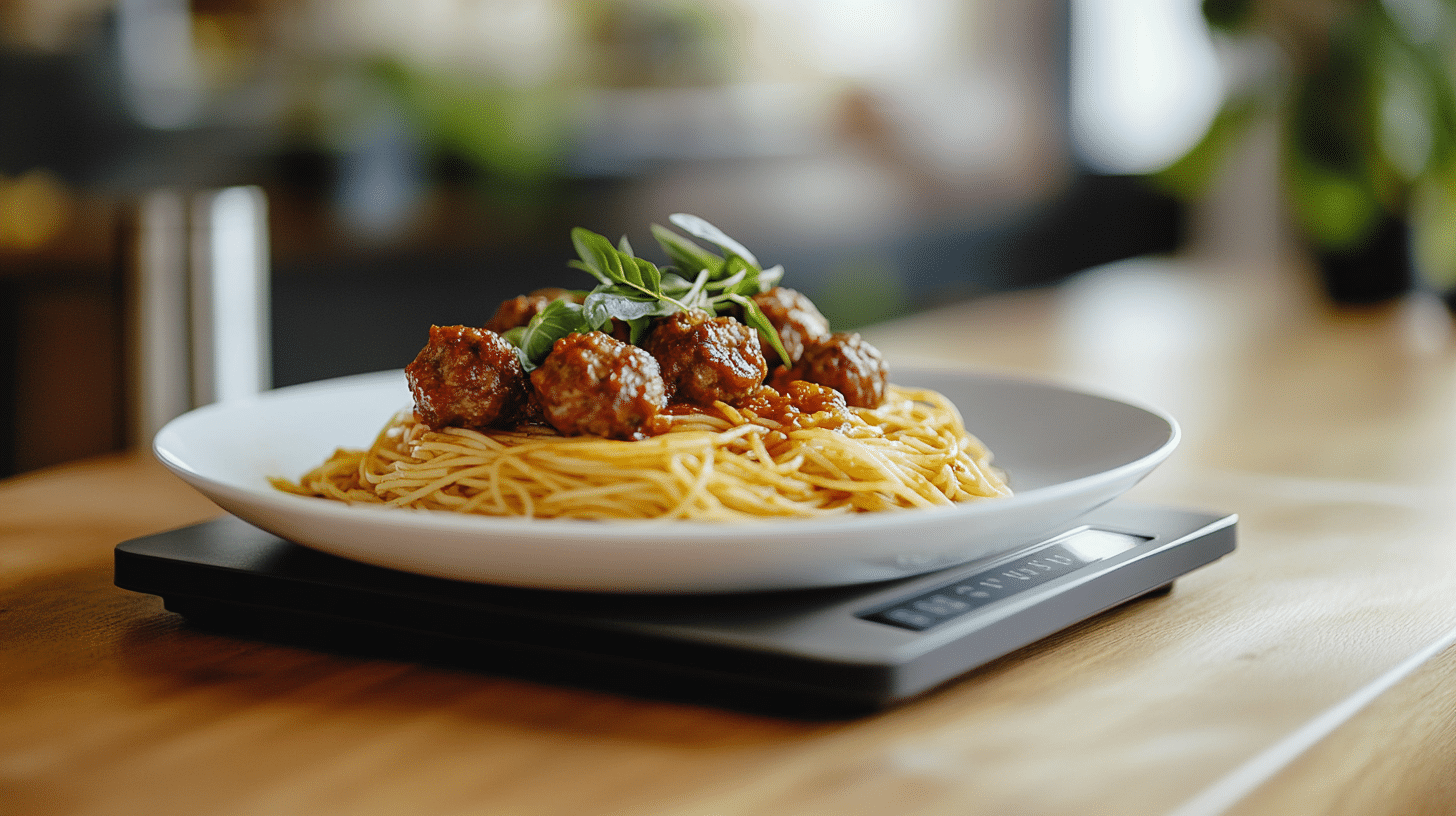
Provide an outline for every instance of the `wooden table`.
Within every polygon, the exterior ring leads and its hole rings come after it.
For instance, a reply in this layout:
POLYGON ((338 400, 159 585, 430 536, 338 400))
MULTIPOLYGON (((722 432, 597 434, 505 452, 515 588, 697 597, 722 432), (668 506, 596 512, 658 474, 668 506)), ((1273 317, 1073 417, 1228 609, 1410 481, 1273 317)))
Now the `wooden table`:
POLYGON ((1156 260, 1100 268, 1061 287, 958 304, 865 332, 896 361, 929 361, 1055 377, 1160 404, 1182 420, 1186 439, 1173 458, 1133 492, 1138 499, 1240 513, 1240 550, 1179 582, 1173 594, 1134 603, 989 665, 920 700, 868 718, 838 722, 777 718, 236 639, 191 628, 152 599, 111 586, 111 548, 121 540, 213 517, 218 511, 140 453, 86 461, 0 483, 0 814, 675 814, 701 816, 808 814, 1400 814, 1456 812, 1456 616, 1456 348, 1445 311, 1422 299, 1356 312, 1324 307, 1296 274, 1280 268, 1156 260))

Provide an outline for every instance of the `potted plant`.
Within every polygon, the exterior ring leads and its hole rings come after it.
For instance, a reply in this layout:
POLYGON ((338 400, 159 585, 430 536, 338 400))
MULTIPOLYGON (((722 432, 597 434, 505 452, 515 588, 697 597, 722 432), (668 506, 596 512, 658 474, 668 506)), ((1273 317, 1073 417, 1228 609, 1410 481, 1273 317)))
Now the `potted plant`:
POLYGON ((1203 0, 1203 16, 1218 35, 1246 44, 1258 41, 1273 44, 1279 66, 1231 93, 1200 143, 1162 174, 1162 180, 1185 193, 1199 188, 1219 164, 1225 148, 1251 123, 1273 114, 1280 126, 1280 163, 1286 202, 1295 225, 1317 262, 1327 294, 1338 303, 1371 303, 1397 296, 1420 280, 1448 294, 1448 304, 1456 302, 1456 217, 1456 11, 1456 3, 1446 0, 1203 0))

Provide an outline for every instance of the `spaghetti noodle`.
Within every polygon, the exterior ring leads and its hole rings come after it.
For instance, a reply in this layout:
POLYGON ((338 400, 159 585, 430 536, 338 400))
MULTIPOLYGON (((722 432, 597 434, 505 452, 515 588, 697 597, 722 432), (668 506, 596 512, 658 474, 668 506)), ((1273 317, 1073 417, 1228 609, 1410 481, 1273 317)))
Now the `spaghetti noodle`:
POLYGON ((796 414, 791 417, 762 416, 718 401, 712 408, 671 416, 669 431, 643 440, 626 441, 584 436, 564 437, 544 427, 516 430, 430 429, 407 410, 392 419, 367 450, 340 450, 296 483, 275 478, 278 489, 342 501, 500 516, 558 518, 734 521, 768 517, 807 517, 941 505, 1011 494, 1003 475, 992 465, 990 451, 966 431, 955 407, 937 391, 893 387, 880 407, 796 414))

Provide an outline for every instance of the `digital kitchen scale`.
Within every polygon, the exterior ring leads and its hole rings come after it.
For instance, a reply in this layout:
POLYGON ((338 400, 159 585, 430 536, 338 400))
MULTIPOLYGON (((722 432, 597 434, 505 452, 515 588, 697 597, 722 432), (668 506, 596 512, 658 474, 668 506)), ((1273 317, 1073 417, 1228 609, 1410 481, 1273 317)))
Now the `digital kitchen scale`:
POLYGON ((432 578, 358 563, 290 543, 232 517, 121 543, 115 550, 115 583, 121 588, 162 596, 166 608, 205 628, 353 654, 423 661, 608 690, 806 716, 866 713, 926 692, 976 667, 1135 598, 1169 589, 1175 579, 1234 550, 1237 517, 1121 502, 1104 506, 1058 532, 1006 554, 906 579, 846 587, 720 595, 621 595, 511 588, 432 578))

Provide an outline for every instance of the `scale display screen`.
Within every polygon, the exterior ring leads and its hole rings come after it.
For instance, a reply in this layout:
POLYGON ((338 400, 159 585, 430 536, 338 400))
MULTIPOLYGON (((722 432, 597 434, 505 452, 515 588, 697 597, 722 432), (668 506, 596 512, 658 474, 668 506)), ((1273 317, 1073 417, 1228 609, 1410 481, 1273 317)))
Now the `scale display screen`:
POLYGON ((987 569, 859 615, 863 619, 917 631, 923 631, 1073 572, 1085 566, 1119 554, 1147 541, 1148 537, 1091 528, 1087 528, 1064 535, 1029 553, 987 569))

